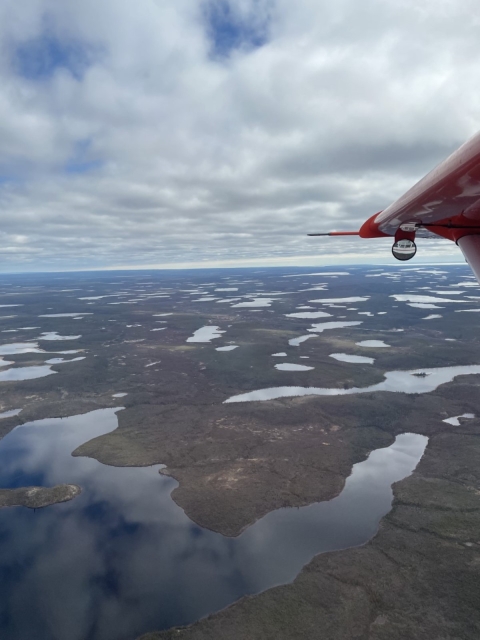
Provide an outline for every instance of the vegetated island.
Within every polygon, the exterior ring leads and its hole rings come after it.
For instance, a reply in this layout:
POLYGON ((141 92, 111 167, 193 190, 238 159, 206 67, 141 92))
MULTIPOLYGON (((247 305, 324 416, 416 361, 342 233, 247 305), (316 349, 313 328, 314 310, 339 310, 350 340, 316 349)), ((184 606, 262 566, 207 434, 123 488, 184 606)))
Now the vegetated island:
POLYGON ((71 484, 61 484, 53 487, 24 487, 13 489, 0 489, 0 507, 19 506, 23 506, 34 509, 49 506, 53 504, 64 502, 71 500, 81 493, 81 487, 71 484))

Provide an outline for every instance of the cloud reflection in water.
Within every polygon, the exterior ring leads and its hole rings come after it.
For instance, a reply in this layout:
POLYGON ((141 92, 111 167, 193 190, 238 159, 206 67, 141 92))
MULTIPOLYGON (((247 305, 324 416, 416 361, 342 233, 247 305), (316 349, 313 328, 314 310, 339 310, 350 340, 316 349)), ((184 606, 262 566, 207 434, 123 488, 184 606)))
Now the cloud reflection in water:
POLYGON ((73 457, 69 454, 82 443, 117 428, 116 409, 106 409, 68 418, 41 420, 18 427, 0 442, 0 486, 51 485, 64 482, 82 485, 82 494, 73 501, 34 511, 20 507, 0 510, 0 634, 3 640, 60 638, 106 640, 130 638, 148 630, 184 624, 222 608, 246 594, 257 592, 292 580, 304 564, 317 553, 364 543, 373 535, 382 516, 391 508, 391 484, 412 472, 422 454, 428 439, 420 435, 402 434, 391 447, 374 451, 367 460, 356 465, 341 494, 334 500, 296 509, 279 509, 268 514, 235 539, 197 527, 169 497, 177 482, 158 473, 160 466, 138 468, 105 466, 90 458, 73 457))

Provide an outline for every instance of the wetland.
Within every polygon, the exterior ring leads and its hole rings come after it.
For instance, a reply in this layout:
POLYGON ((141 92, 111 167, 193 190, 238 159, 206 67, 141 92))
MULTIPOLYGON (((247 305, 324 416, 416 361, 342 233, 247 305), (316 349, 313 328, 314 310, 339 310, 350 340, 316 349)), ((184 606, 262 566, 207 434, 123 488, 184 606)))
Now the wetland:
POLYGON ((475 583, 478 579, 479 447, 480 324, 475 313, 458 313, 467 300, 470 308, 480 303, 467 269, 463 265, 432 269, 348 267, 345 271, 286 269, 15 275, 1 277, 0 303, 15 303, 14 314, 0 318, 0 429, 0 518, 2 590, 1 636, 7 638, 133 638, 149 631, 150 638, 298 638, 313 626, 322 630, 322 638, 387 638, 424 637, 477 638, 480 632, 475 583), (423 307, 433 297, 448 303, 435 323, 425 323, 423 307))

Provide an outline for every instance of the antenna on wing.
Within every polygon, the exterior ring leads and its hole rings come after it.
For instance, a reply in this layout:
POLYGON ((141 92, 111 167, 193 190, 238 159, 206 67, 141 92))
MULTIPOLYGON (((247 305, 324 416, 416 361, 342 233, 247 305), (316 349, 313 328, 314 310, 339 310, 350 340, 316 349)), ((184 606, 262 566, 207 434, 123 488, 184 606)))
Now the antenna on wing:
POLYGON ((306 235, 310 236, 358 236, 360 232, 358 231, 331 231, 333 232, 321 233, 310 233, 306 235))

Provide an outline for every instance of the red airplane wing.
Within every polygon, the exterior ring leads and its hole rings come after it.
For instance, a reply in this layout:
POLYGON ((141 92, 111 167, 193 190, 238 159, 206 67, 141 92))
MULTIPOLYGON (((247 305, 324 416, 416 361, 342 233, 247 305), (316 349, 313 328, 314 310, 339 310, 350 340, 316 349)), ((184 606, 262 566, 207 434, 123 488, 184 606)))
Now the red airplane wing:
MULTIPOLYGON (((480 133, 468 141, 397 200, 381 212, 374 215, 365 222, 358 233, 363 238, 371 238, 393 236, 397 242, 409 242, 415 247, 413 241, 416 236, 438 236, 457 242, 480 283, 480 133)), ((355 235, 355 232, 333 232, 327 235, 355 235)), ((416 254, 413 248, 408 257, 395 256, 401 259, 408 259, 416 254)))

